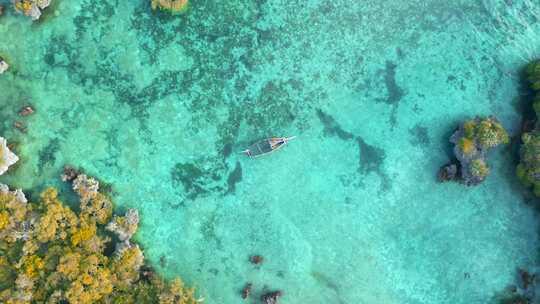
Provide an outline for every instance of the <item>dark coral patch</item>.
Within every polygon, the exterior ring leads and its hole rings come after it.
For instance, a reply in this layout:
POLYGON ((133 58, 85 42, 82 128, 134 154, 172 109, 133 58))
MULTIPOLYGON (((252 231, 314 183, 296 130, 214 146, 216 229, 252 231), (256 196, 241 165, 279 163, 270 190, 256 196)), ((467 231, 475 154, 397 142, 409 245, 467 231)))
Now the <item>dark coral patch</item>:
POLYGON ((388 92, 388 96, 386 100, 387 104, 391 104, 396 105, 402 98, 405 95, 403 89, 397 85, 395 77, 396 77, 396 71, 397 65, 390 61, 386 62, 384 81, 385 79, 385 84, 388 92))
POLYGON ((334 118, 328 114, 325 113, 319 109, 317 109, 317 115, 319 119, 324 126, 324 134, 327 136, 337 136, 343 140, 350 140, 354 138, 353 134, 342 129, 340 125, 336 122, 334 118))
POLYGON ((174 186, 182 186, 187 198, 190 199, 195 199, 199 196, 207 193, 211 190, 207 187, 209 187, 209 183, 211 183, 212 177, 210 172, 204 171, 200 168, 194 164, 188 163, 178 163, 171 171, 171 176, 174 186))
POLYGON ((391 61, 387 61, 384 72, 384 81, 386 86, 387 92, 387 97, 385 100, 386 103, 392 106, 392 111, 390 119, 391 125, 395 126, 397 122, 396 118, 398 105, 401 100, 405 94, 404 90, 397 84, 396 79, 396 71, 397 65, 391 61))
POLYGON ((235 168, 229 175, 227 180, 228 190, 227 188, 227 193, 234 193, 236 189, 236 184, 240 182, 242 179, 242 170, 240 162, 237 161, 236 164, 235 168))
POLYGON ((385 158, 385 153, 383 149, 367 144, 361 137, 357 137, 356 140, 358 144, 359 148, 360 157, 359 164, 359 172, 364 173, 362 174, 373 172, 381 172, 381 167, 385 158))
POLYGON ((416 124, 413 128, 409 129, 409 133, 412 137, 411 141, 410 142, 414 145, 429 145, 430 143, 428 128, 422 126, 418 124, 416 124))
POLYGON ((382 191, 386 190, 390 188, 390 179, 383 170, 382 166, 386 157, 384 150, 378 147, 367 144, 361 137, 356 137, 359 149, 359 166, 358 171, 362 174, 368 174, 372 172, 376 173, 381 179, 382 191))
POLYGON ((51 166, 55 164, 56 158, 55 154, 60 148, 60 141, 56 138, 51 140, 50 140, 48 144, 38 152, 39 163, 38 164, 38 170, 41 174, 42 173, 45 166, 51 165, 51 166))

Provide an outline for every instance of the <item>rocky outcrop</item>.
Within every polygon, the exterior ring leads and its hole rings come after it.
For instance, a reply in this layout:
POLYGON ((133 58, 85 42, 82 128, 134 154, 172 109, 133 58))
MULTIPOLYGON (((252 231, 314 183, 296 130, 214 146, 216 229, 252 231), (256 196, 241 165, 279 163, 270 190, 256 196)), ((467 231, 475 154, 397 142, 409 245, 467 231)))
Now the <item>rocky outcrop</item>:
POLYGON ((477 117, 473 120, 464 121, 450 138, 450 142, 455 145, 453 151, 457 161, 444 166, 439 170, 438 177, 440 182, 456 180, 468 186, 473 186, 482 183, 489 174, 489 168, 486 161, 487 152, 492 149, 503 143, 508 143, 509 139, 508 135, 498 120, 495 117, 491 116, 487 118, 481 118, 477 117))
POLYGON ((93 199, 97 195, 99 188, 99 182, 93 178, 88 176, 84 174, 80 174, 73 181, 72 185, 73 189, 79 196, 83 202, 93 199))
POLYGON ((70 182, 74 180, 78 177, 79 173, 76 169, 68 165, 64 165, 63 173, 60 175, 62 181, 66 182, 70 182))
POLYGON ((6 139, 2 137, 0 137, 0 175, 4 174, 7 171, 9 167, 16 163, 19 159, 12 151, 8 148, 6 139))
POLYGON ((139 217, 138 211, 135 209, 129 209, 124 216, 115 216, 111 222, 106 226, 106 230, 110 231, 116 234, 119 240, 116 246, 115 254, 119 254, 133 245, 130 242, 131 238, 138 229, 139 217))
POLYGON ((14 4, 16 11, 20 12, 27 16, 31 17, 32 20, 37 20, 41 17, 42 11, 50 5, 51 0, 11 0, 14 4))
POLYGON ((124 216, 115 216, 113 220, 107 225, 106 229, 116 234, 120 241, 129 241, 138 228, 139 219, 139 215, 137 209, 129 209, 124 216))
POLYGON ((9 66, 7 62, 1 57, 0 58, 0 74, 2 74, 8 70, 9 66))
POLYGON ((438 182, 454 181, 459 179, 459 172, 458 168, 459 164, 451 163, 449 163, 441 167, 438 173, 438 182))

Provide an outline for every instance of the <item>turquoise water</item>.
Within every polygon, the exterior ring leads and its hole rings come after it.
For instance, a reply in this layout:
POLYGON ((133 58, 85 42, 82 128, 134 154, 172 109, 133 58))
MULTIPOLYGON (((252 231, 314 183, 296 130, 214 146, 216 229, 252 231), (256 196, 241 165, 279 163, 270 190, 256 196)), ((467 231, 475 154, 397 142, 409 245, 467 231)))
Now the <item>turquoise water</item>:
POLYGON ((438 167, 448 161, 449 136, 460 120, 477 115, 495 114, 512 134, 519 132, 519 69, 529 60, 540 56, 540 5, 535 1, 375 1, 371 0, 309 1, 193 1, 189 13, 177 17, 151 11, 149 1, 57 0, 37 24, 8 10, 0 19, 0 54, 12 65, 9 73, 0 76, 0 134, 16 145, 20 165, 0 180, 25 189, 41 189, 46 185, 58 185, 63 164, 72 164, 108 183, 119 208, 138 207, 143 220, 137 237, 151 263, 168 278, 179 275, 211 303, 241 303, 239 292, 247 281, 252 282, 255 299, 265 290, 282 289, 282 303, 494 303, 497 295, 515 281, 515 268, 537 265, 538 217, 524 200, 522 190, 515 178, 510 148, 497 149, 490 157, 491 175, 483 185, 471 189, 457 184, 437 184, 435 177, 438 167), (298 135, 294 142, 271 156, 251 161, 236 152, 261 137, 298 135), (29 102, 35 106, 36 114, 25 119, 17 116, 18 109, 29 102), (248 256, 261 253, 266 259, 258 268, 249 263, 248 256), (28 125, 26 135, 11 127, 17 119, 28 125))

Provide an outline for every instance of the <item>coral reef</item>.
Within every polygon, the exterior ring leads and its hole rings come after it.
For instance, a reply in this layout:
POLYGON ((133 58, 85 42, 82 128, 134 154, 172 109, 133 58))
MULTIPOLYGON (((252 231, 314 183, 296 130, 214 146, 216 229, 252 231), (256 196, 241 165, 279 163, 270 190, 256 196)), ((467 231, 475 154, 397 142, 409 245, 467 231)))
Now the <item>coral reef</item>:
POLYGON ((8 70, 9 66, 7 62, 1 57, 0 58, 0 74, 2 74, 8 70))
POLYGON ((158 8, 161 9, 169 11, 175 13, 180 13, 185 12, 188 8, 188 4, 189 6, 188 0, 151 0, 151 5, 154 10, 158 8))
MULTIPOLYGON (((193 289, 185 287, 179 279, 168 283, 154 274, 150 267, 144 265, 144 254, 137 244, 131 244, 112 255, 106 255, 110 240, 106 235, 104 226, 113 226, 122 233, 120 238, 128 241, 135 232, 138 221, 137 211, 130 211, 123 217, 115 217, 111 222, 112 202, 103 194, 97 191, 91 199, 83 192, 79 192, 81 213, 77 214, 59 200, 57 191, 51 187, 41 194, 39 203, 28 202, 21 190, 11 191, 6 185, 0 184, 0 302, 9 304, 44 303, 70 303, 74 304, 105 303, 153 303, 194 304, 202 301, 195 298, 193 289)), ((86 185, 95 185, 94 180, 85 176, 76 182, 86 185)))
POLYGON ((27 16, 31 17, 32 20, 37 20, 41 17, 42 11, 50 5, 51 0, 12 0, 17 11, 22 13, 27 16))
POLYGON ((11 152, 7 145, 7 140, 2 137, 0 137, 0 175, 4 174, 8 169, 11 165, 15 164, 19 159, 13 152, 11 152))
POLYGON ((498 120, 495 117, 491 116, 486 118, 481 118, 477 117, 472 120, 468 120, 461 124, 451 137, 449 141, 455 145, 453 151, 458 163, 451 163, 444 166, 439 170, 438 177, 439 181, 457 180, 468 186, 478 185, 485 180, 489 173, 489 168, 486 161, 487 152, 501 144, 509 142, 509 136, 498 120))

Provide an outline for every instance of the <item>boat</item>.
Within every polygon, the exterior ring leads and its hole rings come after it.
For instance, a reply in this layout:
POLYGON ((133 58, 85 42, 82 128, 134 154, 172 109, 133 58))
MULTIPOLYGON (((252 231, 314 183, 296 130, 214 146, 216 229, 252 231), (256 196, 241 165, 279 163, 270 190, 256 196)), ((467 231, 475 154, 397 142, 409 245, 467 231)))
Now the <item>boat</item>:
POLYGON ((251 158, 255 158, 261 156, 269 154, 283 147, 290 141, 296 138, 296 135, 291 137, 280 137, 268 138, 255 143, 250 146, 245 150, 241 152, 245 154, 251 158))

